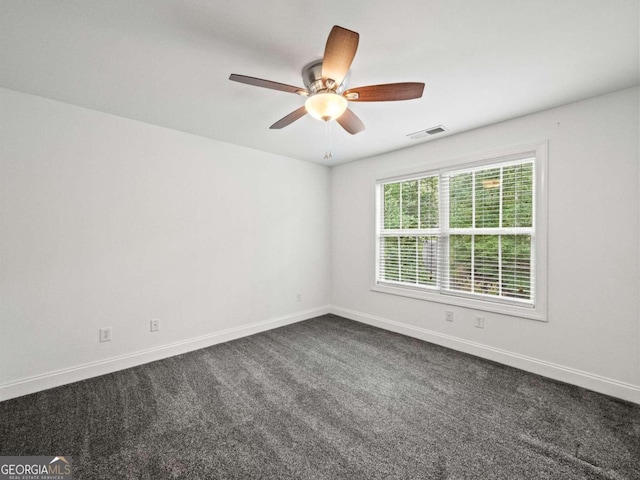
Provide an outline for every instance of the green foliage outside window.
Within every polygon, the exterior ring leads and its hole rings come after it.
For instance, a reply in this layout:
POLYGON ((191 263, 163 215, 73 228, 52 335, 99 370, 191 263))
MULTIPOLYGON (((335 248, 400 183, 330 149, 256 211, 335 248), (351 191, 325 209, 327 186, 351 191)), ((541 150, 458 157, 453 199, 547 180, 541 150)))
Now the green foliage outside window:
POLYGON ((438 228, 439 221, 438 201, 439 197, 438 188, 438 177, 428 177, 418 180, 384 184, 383 213, 384 223, 383 228, 391 229, 438 228))
POLYGON ((503 269, 502 273, 503 295, 516 298, 529 299, 531 296, 531 267, 529 259, 531 258, 531 235, 514 235, 512 236, 503 236, 502 241, 502 259, 503 269))
POLYGON ((500 172, 500 168, 477 172, 475 176, 475 228, 495 228, 500 226, 500 203, 501 199, 500 194, 500 172))
POLYGON ((420 180, 420 213, 420 228, 437 228, 439 225, 439 200, 438 177, 428 177, 420 180))
POLYGON ((503 168, 503 208, 502 227, 531 227, 533 224, 533 164, 528 163, 503 168))
POLYGON ((449 187, 450 191, 449 206, 449 226, 452 228, 468 228, 473 226, 473 211, 472 182, 473 178, 470 172, 450 177, 450 182, 449 187))
POLYGON ((384 204, 383 213, 384 223, 383 228, 388 229, 400 229, 400 194, 401 184, 399 183, 384 184, 384 195, 383 206, 384 204))
POLYGON ((437 286, 438 264, 437 256, 438 244, 438 238, 434 236, 391 236, 381 238, 381 252, 383 271, 383 279, 424 286, 437 286))

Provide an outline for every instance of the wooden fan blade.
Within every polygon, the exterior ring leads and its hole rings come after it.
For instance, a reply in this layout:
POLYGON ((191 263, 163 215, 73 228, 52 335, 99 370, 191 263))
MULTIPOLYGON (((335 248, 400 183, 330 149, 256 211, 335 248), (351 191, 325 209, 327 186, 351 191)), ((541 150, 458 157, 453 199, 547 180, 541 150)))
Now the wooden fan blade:
POLYGON ((309 93, 306 89, 271 81, 258 78, 235 74, 230 74, 229 80, 235 81, 237 82, 255 86, 297 94, 308 95, 309 93))
POLYGON ((354 88, 346 90, 342 95, 350 101, 370 102, 407 100, 419 98, 422 96, 425 84, 414 82, 384 84, 354 88))
POLYGON ((302 117, 307 113, 305 108, 306 107, 302 106, 279 120, 270 127, 270 129, 280 129, 285 127, 302 117))
POLYGON ((322 67, 322 75, 323 81, 330 79, 335 81, 336 87, 341 84, 349 69, 355 55, 359 41, 359 34, 335 25, 330 33, 326 43, 322 67))
POLYGON ((357 134, 365 129, 365 127, 363 123, 357 115, 351 110, 347 108, 343 114, 335 120, 348 132, 353 135, 357 134))

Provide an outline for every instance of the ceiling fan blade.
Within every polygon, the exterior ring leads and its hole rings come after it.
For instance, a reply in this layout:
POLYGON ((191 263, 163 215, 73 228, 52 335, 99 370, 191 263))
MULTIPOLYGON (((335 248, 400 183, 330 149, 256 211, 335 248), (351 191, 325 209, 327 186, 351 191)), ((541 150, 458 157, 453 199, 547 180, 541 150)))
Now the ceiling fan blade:
POLYGON ((271 81, 258 78, 235 74, 230 74, 229 80, 235 81, 241 83, 276 90, 304 95, 308 95, 309 93, 306 89, 271 81))
POLYGON ((335 81, 336 87, 341 84, 349 69, 355 55, 359 41, 359 34, 350 30, 338 26, 334 26, 329 35, 325 48, 322 67, 322 77, 324 81, 331 79, 335 81))
POLYGON ((335 120, 349 133, 354 135, 364 130, 365 126, 358 116, 351 110, 347 108, 343 114, 335 120))
POLYGON ((407 82, 405 83, 399 83, 375 85, 348 89, 343 94, 344 97, 351 101, 369 102, 407 100, 419 98, 422 96, 425 84, 414 82, 407 82))
POLYGON ((285 127, 304 116, 307 112, 304 106, 302 106, 279 120, 270 127, 270 129, 280 129, 285 127))

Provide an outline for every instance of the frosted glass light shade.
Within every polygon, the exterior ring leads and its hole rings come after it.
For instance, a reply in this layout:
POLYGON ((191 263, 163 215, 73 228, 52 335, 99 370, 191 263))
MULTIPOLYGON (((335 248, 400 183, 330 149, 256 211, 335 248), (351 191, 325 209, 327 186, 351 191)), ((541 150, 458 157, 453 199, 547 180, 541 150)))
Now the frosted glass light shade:
POLYGON ((318 93, 308 98, 305 103, 306 111, 314 118, 325 121, 334 120, 344 113, 348 103, 346 99, 340 95, 332 92, 328 92, 326 93, 318 93))

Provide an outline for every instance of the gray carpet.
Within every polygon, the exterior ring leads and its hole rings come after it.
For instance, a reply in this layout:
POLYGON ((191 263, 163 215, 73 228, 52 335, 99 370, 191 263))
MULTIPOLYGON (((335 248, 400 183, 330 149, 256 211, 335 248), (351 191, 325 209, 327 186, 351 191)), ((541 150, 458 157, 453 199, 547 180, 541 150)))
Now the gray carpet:
POLYGON ((135 368, 0 403, 0 455, 72 455, 76 479, 436 479, 640 479, 640 406, 635 405, 406 337, 329 315, 135 368))

